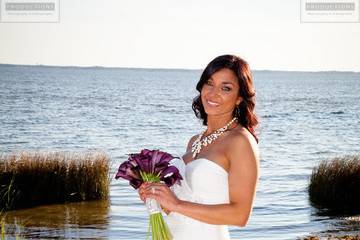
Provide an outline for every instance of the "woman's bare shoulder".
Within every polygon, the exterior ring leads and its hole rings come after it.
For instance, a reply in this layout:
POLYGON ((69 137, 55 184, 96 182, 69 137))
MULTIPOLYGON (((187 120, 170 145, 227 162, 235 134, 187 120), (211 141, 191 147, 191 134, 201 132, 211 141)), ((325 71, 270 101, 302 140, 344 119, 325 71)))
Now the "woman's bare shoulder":
POLYGON ((249 130, 248 130, 244 127, 240 127, 240 126, 236 128, 231 136, 232 137, 236 140, 238 141, 253 142, 257 144, 255 137, 251 134, 249 130))
POLYGON ((258 157, 259 153, 258 144, 255 138, 247 129, 243 127, 238 127, 240 128, 235 129, 229 137, 227 143, 227 147, 226 152, 227 152, 230 159, 237 159, 242 156, 240 155, 249 154, 254 154, 256 158, 258 157))

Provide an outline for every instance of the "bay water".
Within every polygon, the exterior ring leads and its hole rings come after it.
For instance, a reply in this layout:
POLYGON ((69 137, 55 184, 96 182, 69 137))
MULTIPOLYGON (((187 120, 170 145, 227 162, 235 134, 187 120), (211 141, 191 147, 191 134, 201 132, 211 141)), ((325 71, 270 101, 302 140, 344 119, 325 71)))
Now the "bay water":
MULTIPOLYGON (((111 158, 111 184, 109 201, 101 201, 52 205, 7 212, 7 223, 16 232, 27 238, 145 239, 148 225, 148 214, 137 194, 124 180, 114 180, 114 175, 120 163, 127 159, 127 153, 133 153, 145 148, 163 150, 180 157, 184 153, 189 138, 205 129, 191 110, 192 99, 199 93, 194 89, 201 74, 201 70, 99 68, 0 65, 0 153, 23 151, 105 151, 111 158)), ((231 237, 235 239, 294 239, 311 234, 345 233, 350 234, 359 233, 359 217, 332 217, 319 214, 308 201, 307 187, 312 170, 320 161, 350 154, 360 154, 360 73, 348 72, 309 72, 253 71, 257 97, 256 110, 260 120, 258 132, 261 155, 261 175, 253 212, 246 228, 230 227, 231 237)))

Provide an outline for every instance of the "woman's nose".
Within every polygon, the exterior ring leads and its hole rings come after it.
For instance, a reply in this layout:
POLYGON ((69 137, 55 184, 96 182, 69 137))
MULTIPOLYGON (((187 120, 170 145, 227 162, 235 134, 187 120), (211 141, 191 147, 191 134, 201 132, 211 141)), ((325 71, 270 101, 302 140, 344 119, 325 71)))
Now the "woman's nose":
POLYGON ((213 96, 219 95, 220 91, 220 88, 216 87, 212 87, 209 91, 209 93, 212 97, 213 96))

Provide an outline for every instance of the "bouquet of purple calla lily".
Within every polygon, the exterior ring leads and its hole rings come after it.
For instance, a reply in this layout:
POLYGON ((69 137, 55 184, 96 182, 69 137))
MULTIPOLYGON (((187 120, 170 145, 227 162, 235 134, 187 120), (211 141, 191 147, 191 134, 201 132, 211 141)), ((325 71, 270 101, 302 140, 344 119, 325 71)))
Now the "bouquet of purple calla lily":
MULTIPOLYGON (((170 165, 170 161, 174 158, 171 154, 157 150, 153 150, 143 149, 140 153, 134 154, 129 154, 129 159, 121 164, 115 177, 116 179, 121 178, 128 180, 131 186, 137 189, 145 182, 163 182, 169 187, 176 183, 179 184, 182 177, 176 167, 170 165)), ((160 207, 155 199, 146 199, 146 205, 150 215, 149 230, 151 227, 152 235, 152 240, 169 240, 173 238, 162 216, 160 207)), ((149 232, 148 231, 147 240, 149 236, 149 232)))
POLYGON ((122 178, 129 180, 131 186, 137 189, 140 187, 143 182, 158 182, 162 181, 169 187, 176 183, 180 184, 181 176, 178 169, 174 166, 170 166, 170 161, 174 158, 171 154, 157 150, 153 150, 143 149, 140 153, 136 154, 129 154, 128 160, 124 162, 120 165, 117 173, 115 179, 122 178))

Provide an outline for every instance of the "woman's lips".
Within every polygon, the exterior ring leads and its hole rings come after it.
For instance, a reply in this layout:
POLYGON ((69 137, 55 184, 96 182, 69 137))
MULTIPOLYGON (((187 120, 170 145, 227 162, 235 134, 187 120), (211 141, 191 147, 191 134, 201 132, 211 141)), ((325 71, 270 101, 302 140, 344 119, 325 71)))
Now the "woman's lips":
POLYGON ((205 101, 209 104, 208 105, 215 107, 219 106, 221 104, 208 100, 205 101))

